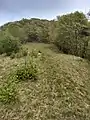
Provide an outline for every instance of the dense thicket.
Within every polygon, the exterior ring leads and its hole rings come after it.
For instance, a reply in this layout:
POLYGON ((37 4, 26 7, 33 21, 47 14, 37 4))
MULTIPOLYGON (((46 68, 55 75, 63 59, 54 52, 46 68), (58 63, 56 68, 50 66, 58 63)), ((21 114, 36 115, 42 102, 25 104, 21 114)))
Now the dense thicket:
MULTIPOLYGON (((5 24, 6 25, 1 26, 1 32, 5 34, 9 33, 11 37, 12 36, 17 42, 17 38, 21 43, 32 42, 39 42, 50 43, 54 43, 59 49, 61 51, 68 54, 71 54, 85 58, 86 58, 90 59, 90 47, 89 43, 90 39, 89 38, 90 34, 89 33, 90 29, 90 24, 84 14, 79 12, 74 12, 76 13, 66 14, 68 15, 59 16, 58 15, 57 20, 53 20, 49 21, 50 20, 45 20, 33 18, 29 20, 30 19, 22 19, 22 20, 9 23, 5 24)), ((0 44, 3 40, 0 34, 0 44)))
POLYGON ((77 55, 75 56, 85 57, 86 55, 86 50, 88 46, 89 38, 88 36, 87 38, 87 32, 86 32, 88 25, 87 27, 88 23, 88 22, 84 14, 83 13, 75 12, 73 15, 73 13, 61 16, 62 17, 58 16, 57 18, 58 20, 57 24, 57 28, 56 33, 57 33, 55 42, 59 49, 65 53, 70 54, 77 55))
POLYGON ((19 39, 14 37, 9 33, 7 32, 8 33, 2 32, 0 32, 0 54, 6 53, 6 55, 11 55, 12 53, 16 53, 20 50, 21 46, 19 39))
POLYGON ((6 24, 0 28, 2 29, 2 30, 7 32, 7 31, 13 36, 19 38, 19 39, 22 43, 29 42, 45 42, 45 43, 49 42, 49 26, 48 28, 50 21, 46 20, 42 20, 34 18, 33 18, 29 20, 27 19, 23 19, 19 21, 14 22, 6 24))

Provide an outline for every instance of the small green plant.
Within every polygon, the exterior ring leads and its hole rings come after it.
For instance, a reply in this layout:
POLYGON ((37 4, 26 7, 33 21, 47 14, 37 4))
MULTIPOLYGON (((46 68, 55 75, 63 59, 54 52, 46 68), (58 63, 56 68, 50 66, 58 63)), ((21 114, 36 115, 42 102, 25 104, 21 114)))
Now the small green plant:
POLYGON ((7 83, 7 84, 1 87, 0 90, 0 102, 6 104, 15 103, 17 99, 17 94, 15 86, 16 85, 10 84, 7 83))
POLYGON ((32 80, 36 80, 37 78, 37 69, 36 65, 32 62, 28 63, 25 64, 20 66, 16 71, 16 76, 17 80, 22 81, 32 80))

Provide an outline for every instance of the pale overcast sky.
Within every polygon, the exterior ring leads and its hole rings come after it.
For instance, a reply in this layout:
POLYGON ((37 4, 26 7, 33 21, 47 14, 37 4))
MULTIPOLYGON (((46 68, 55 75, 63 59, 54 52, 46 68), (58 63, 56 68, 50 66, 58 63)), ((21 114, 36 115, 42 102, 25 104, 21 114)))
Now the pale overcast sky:
POLYGON ((37 17, 47 19, 54 19, 55 17, 64 13, 72 12, 77 10, 82 11, 85 13, 90 9, 90 0, 0 0, 0 25, 1 25, 7 22, 17 20, 24 18, 28 18, 37 17))

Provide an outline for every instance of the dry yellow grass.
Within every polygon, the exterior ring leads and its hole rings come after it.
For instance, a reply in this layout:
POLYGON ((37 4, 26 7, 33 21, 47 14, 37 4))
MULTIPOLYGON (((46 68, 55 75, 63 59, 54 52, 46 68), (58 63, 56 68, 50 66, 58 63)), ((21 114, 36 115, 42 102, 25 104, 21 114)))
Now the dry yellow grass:
MULTIPOLYGON (((37 60, 38 70, 39 68, 39 73, 38 80, 34 82, 29 81, 25 82, 20 82, 17 86, 18 96, 20 101, 13 105, 6 105, 0 104, 0 120, 90 120, 90 69, 90 64, 87 60, 81 59, 76 58, 75 56, 62 54, 57 52, 52 51, 51 46, 51 45, 36 43, 33 43, 26 45, 28 48, 30 52, 34 49, 39 50, 43 53, 45 57, 43 61, 37 60)), ((1 55, 0 60, 0 86, 5 82, 5 78, 3 81, 1 77, 5 77, 11 72, 9 71, 15 69, 18 65, 24 62, 24 58, 16 59, 11 60, 9 57, 2 57, 1 55)), ((56 48, 55 51, 57 51, 56 48)))

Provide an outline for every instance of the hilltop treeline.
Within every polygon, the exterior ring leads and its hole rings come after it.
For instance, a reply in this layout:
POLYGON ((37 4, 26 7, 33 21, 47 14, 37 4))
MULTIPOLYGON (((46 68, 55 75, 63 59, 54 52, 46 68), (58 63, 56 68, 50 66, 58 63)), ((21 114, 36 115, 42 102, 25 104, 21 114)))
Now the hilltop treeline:
POLYGON ((90 59, 90 23, 87 19, 83 13, 76 11, 75 13, 71 13, 66 15, 61 16, 57 16, 57 19, 55 20, 50 20, 52 21, 46 20, 33 18, 31 19, 21 19, 23 20, 8 23, 0 27, 0 52, 1 54, 7 52, 11 54, 13 52, 17 52, 22 44, 29 42, 37 42, 52 43, 56 45, 60 51, 61 51, 67 54, 70 54, 82 57, 82 58, 86 58, 90 59))

